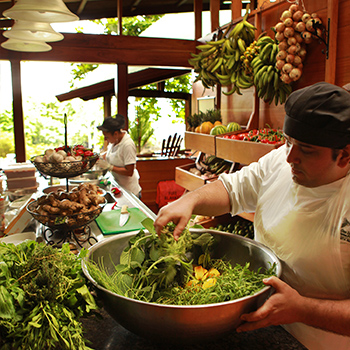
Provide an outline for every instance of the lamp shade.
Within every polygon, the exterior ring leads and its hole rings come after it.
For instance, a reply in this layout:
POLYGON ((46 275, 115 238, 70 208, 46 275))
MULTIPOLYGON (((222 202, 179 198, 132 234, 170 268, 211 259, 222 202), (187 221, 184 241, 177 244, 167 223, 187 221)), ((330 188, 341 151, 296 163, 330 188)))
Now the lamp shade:
POLYGON ((3 36, 19 40, 26 41, 44 41, 49 42, 60 41, 65 37, 60 33, 56 32, 49 23, 39 22, 35 22, 20 20, 16 20, 14 24, 11 29, 3 32, 3 36))
POLYGON ((1 44, 2 47, 9 50, 25 52, 44 52, 49 51, 53 48, 51 46, 44 42, 36 41, 24 41, 11 38, 6 41, 2 43, 1 44))
POLYGON ((17 20, 22 20, 44 22, 50 23, 63 22, 67 22, 74 21, 80 18, 70 11, 62 0, 18 0, 12 7, 4 11, 3 14, 5 16, 17 20))

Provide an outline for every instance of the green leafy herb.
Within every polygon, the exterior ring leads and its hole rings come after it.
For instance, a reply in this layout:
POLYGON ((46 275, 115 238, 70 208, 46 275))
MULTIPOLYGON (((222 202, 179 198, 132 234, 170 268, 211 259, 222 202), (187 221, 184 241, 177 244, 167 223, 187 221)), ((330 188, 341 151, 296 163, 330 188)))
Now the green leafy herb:
POLYGON ((78 257, 70 253, 69 245, 65 243, 61 249, 57 249, 42 243, 31 241, 26 241, 18 245, 0 243, 0 349, 24 349, 28 350, 43 349, 89 349, 85 344, 82 325, 79 319, 93 313, 97 306, 86 284, 86 280, 81 268, 81 260, 88 252, 83 249, 78 257))
POLYGON ((263 273, 251 271, 248 264, 242 268, 239 264, 233 268, 228 261, 220 260, 212 260, 210 254, 211 249, 214 243, 214 237, 209 233, 195 233, 185 229, 176 242, 173 235, 175 225, 171 222, 164 228, 160 236, 155 233, 152 220, 142 223, 149 231, 149 236, 142 230, 136 235, 132 237, 120 257, 120 264, 116 265, 114 273, 107 270, 102 258, 95 262, 91 259, 86 262, 90 274, 96 282, 108 290, 120 295, 148 302, 182 305, 196 305, 231 300, 252 294, 264 287, 262 279, 273 274, 274 266, 269 270, 263 273), (206 268, 216 268, 221 272, 214 286, 206 289, 188 288, 184 286, 194 277, 194 264, 199 264, 206 268))

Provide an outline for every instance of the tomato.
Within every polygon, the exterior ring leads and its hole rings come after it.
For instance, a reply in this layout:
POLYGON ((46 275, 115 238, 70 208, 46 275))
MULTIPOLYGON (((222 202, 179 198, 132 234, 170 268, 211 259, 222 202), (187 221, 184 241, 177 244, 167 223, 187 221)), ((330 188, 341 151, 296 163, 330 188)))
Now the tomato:
POLYGON ((88 150, 84 152, 84 157, 90 157, 94 155, 94 153, 92 151, 88 150))
POLYGON ((83 156, 84 155, 84 151, 81 149, 76 149, 75 152, 76 156, 77 155, 83 156))

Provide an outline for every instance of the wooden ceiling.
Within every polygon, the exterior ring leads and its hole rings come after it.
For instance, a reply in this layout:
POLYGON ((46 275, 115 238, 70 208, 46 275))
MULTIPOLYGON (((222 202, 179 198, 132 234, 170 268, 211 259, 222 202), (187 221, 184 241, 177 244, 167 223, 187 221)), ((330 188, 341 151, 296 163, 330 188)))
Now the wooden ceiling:
MULTIPOLYGON (((194 6, 194 0, 121 0, 122 6, 122 17, 129 17, 141 15, 150 15, 187 12, 193 12, 194 6)), ((64 0, 65 3, 72 12, 79 16, 80 20, 88 20, 106 18, 114 18, 118 17, 118 0, 64 0)), ((12 6, 13 0, 0 0, 0 18, 3 12, 12 6)), ((231 1, 224 0, 220 0, 220 10, 230 9, 231 1)), ((203 11, 210 11, 210 0, 202 0, 203 4, 203 11)), ((4 22, 1 27, 5 27, 4 22)))

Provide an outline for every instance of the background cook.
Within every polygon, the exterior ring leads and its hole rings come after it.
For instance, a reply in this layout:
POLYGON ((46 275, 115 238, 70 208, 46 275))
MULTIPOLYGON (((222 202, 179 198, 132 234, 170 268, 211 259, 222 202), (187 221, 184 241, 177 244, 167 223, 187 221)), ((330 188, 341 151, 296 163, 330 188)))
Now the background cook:
POLYGON ((125 117, 120 114, 116 114, 114 117, 110 116, 104 119, 104 123, 96 128, 102 131, 105 139, 108 142, 107 151, 101 155, 102 160, 99 160, 99 167, 107 167, 112 173, 117 183, 125 189, 131 192, 140 198, 141 198, 141 187, 139 184, 139 174, 136 168, 136 147, 133 141, 127 131, 122 129, 125 127, 125 117))

